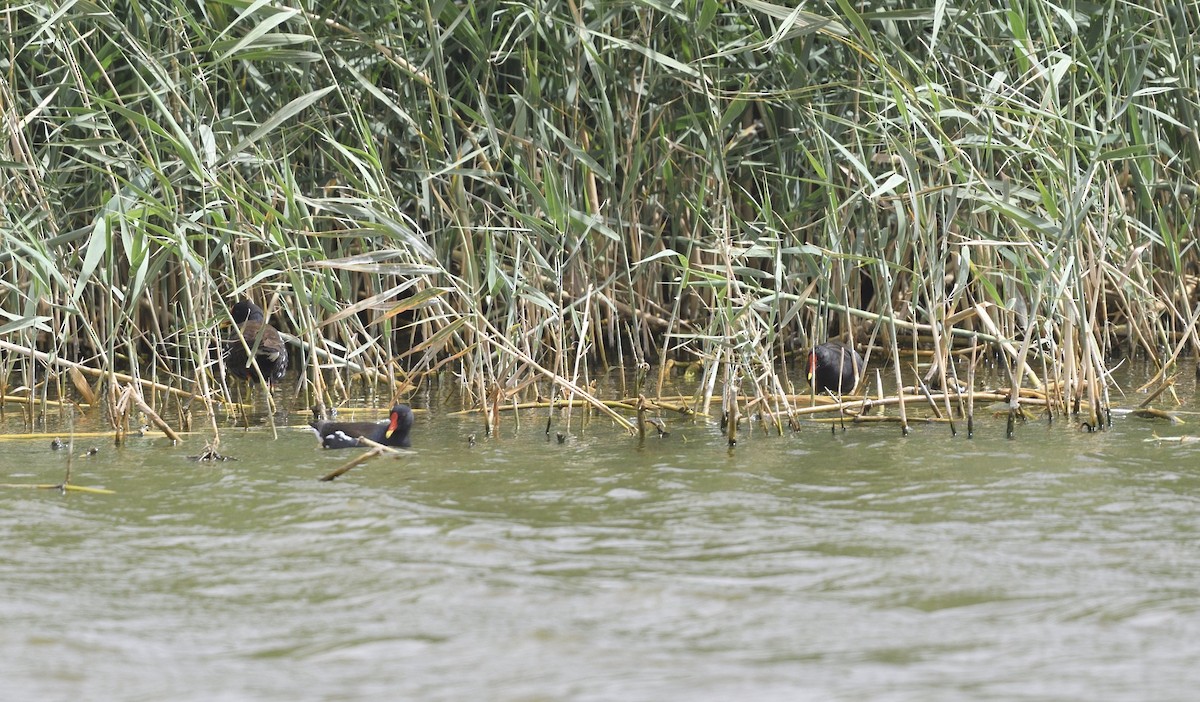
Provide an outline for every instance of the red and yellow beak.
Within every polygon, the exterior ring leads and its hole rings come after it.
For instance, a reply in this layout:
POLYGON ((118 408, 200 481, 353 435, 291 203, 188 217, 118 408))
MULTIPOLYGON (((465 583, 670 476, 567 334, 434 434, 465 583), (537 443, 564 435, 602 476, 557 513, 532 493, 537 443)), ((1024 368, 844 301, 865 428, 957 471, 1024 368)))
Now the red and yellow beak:
POLYGON ((398 428, 400 417, 398 412, 392 412, 390 415, 390 420, 389 425, 384 435, 386 439, 390 439, 392 435, 398 428))

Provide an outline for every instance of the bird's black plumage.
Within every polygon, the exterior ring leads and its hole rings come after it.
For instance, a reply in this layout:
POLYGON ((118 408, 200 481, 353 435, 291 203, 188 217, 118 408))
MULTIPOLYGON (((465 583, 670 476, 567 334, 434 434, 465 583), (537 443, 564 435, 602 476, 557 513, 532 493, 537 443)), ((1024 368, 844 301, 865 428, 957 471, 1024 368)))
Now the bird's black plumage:
POLYGON ((351 448, 361 445, 358 438, 366 438, 386 446, 406 448, 410 446, 409 433, 415 420, 410 406, 403 404, 396 404, 390 411, 388 420, 380 422, 339 422, 314 419, 311 425, 321 440, 323 448, 332 449, 351 448))
POLYGON ((853 391, 863 370, 864 362, 861 356, 851 348, 834 342, 826 342, 811 349, 807 357, 806 377, 816 392, 826 392, 841 394, 853 391))
POLYGON ((265 322, 263 310, 247 299, 236 303, 231 310, 232 319, 237 326, 237 332, 225 341, 225 363, 229 374, 244 380, 256 379, 262 374, 269 384, 283 378, 287 368, 287 351, 283 339, 277 330, 265 322))

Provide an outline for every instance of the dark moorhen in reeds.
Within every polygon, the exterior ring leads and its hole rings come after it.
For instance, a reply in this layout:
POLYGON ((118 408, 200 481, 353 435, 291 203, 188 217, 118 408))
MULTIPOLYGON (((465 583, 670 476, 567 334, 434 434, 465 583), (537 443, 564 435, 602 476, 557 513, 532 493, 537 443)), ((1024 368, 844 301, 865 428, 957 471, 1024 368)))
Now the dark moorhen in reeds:
POLYGON ((849 347, 833 342, 828 342, 815 346, 808 354, 806 377, 811 386, 818 392, 828 392, 832 394, 844 394, 853 391, 863 370, 864 361, 858 353, 849 347))
POLYGON ((245 380, 257 379, 259 375, 265 375, 265 380, 271 384, 283 378, 287 368, 287 351, 283 340, 278 331, 265 322, 263 310, 248 299, 236 303, 231 310, 231 316, 238 329, 241 339, 235 333, 225 343, 225 362, 228 372, 238 378, 245 380), (248 358, 247 350, 253 354, 253 359, 248 358))
POLYGON ((329 449, 351 448, 360 446, 359 438, 366 438, 385 446, 406 448, 410 446, 409 433, 414 422, 414 416, 410 406, 403 404, 397 404, 390 410, 388 421, 374 422, 343 422, 320 420, 315 420, 310 424, 321 440, 323 447, 329 449))

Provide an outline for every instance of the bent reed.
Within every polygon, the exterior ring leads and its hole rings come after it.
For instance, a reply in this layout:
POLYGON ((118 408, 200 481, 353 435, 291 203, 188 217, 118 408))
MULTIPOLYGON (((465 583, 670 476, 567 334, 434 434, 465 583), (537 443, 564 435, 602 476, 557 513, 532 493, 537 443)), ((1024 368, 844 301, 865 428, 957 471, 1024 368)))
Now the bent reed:
POLYGON ((405 396, 435 374, 456 378, 492 422, 502 407, 533 396, 567 409, 580 399, 633 426, 591 390, 593 368, 620 365, 637 377, 626 398, 657 397, 680 364, 695 371, 696 395, 679 401, 691 412, 724 402, 727 417, 757 417, 777 431, 821 403, 792 380, 807 348, 831 338, 854 344, 868 359, 865 388, 877 397, 896 387, 901 416, 964 417, 980 362, 996 363, 1009 381, 987 391, 1017 405, 1032 402, 1102 425, 1115 359, 1139 353, 1159 368, 1158 386, 1200 350, 1196 196, 1200 3, 1015 3, 1000 11, 981 4, 819 1, 797 9, 759 0, 599 3, 341 3, 333 16, 317 4, 154 1, 146 3, 20 4, 0 12, 0 119, 5 124, 0 187, 0 378, 6 394, 44 402, 76 391, 112 403, 129 387, 185 408, 198 397, 216 433, 212 402, 231 396, 218 352, 234 301, 253 298, 290 343, 299 394, 334 403, 365 381, 382 395, 405 396))

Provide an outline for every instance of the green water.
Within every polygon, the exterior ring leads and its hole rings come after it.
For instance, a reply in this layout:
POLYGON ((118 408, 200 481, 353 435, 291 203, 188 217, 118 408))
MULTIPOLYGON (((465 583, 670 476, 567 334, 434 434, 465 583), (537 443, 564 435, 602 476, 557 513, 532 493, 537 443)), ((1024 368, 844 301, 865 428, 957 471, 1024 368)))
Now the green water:
MULTIPOLYGON (((951 438, 945 426, 918 425, 907 439, 893 426, 853 426, 837 434, 813 425, 781 438, 748 432, 732 453, 710 423, 673 420, 671 436, 639 444, 605 421, 574 428, 565 444, 545 438, 541 414, 468 446, 480 419, 427 412, 419 414, 411 457, 374 461, 328 484, 316 480, 354 454, 324 451, 301 429, 226 431, 221 449, 238 461, 218 464, 190 463, 202 440, 173 448, 157 437, 133 438, 124 449, 94 438, 99 454, 74 458, 74 483, 115 489, 114 496, 0 489, 0 522, 5 544, 0 562, 0 674, 5 700, 848 700, 1192 700, 1200 686, 1200 445, 1146 443, 1151 434, 1187 434, 1187 428, 1121 416, 1110 433, 1084 434, 1068 423, 1029 423, 1006 441, 1002 420, 983 420, 974 439, 951 438)), ((4 442, 0 481, 58 482, 67 458, 42 438, 4 442)))

